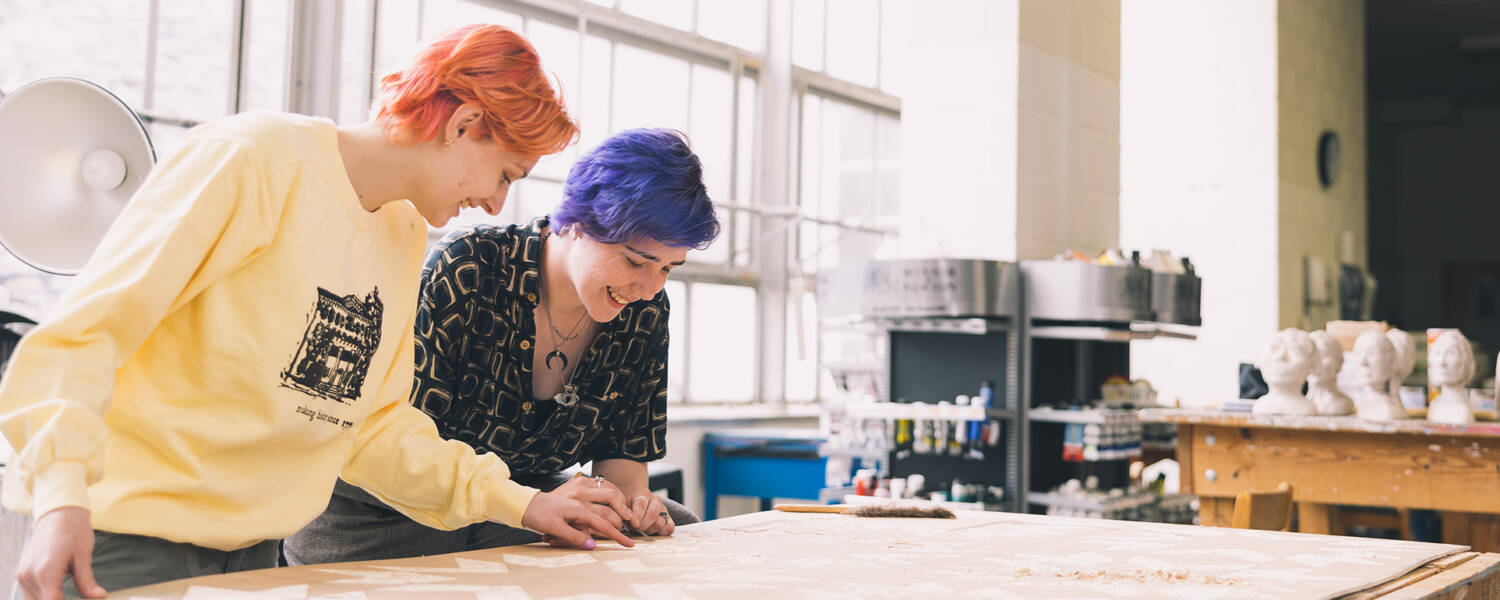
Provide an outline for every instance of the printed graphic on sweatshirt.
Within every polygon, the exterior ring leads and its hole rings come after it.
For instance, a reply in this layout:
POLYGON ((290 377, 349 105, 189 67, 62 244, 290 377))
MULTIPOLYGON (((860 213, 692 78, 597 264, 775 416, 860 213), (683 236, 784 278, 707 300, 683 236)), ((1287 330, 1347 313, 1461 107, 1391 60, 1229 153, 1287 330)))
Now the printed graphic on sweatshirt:
POLYGON ((281 373, 282 385, 310 395, 344 403, 351 403, 359 398, 372 357, 379 345, 383 305, 375 288, 362 299, 352 295, 340 296, 319 287, 317 301, 308 318, 305 333, 287 368, 281 373))

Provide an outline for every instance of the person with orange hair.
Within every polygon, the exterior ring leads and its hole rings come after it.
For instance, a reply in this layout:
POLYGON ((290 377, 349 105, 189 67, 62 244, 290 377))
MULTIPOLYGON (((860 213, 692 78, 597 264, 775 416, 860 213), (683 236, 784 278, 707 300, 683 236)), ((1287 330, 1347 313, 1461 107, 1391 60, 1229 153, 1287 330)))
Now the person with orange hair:
POLYGON ((591 549, 598 534, 630 547, 631 540, 577 500, 519 485, 501 460, 440 436, 431 418, 407 402, 413 380, 414 324, 428 225, 441 226, 467 206, 498 214, 511 183, 526 176, 540 156, 560 151, 577 137, 577 127, 542 71, 535 49, 518 34, 500 26, 470 26, 448 31, 424 47, 409 68, 385 78, 372 122, 341 129, 328 120, 289 114, 245 113, 194 128, 181 149, 152 172, 49 317, 21 342, 0 385, 0 431, 16 450, 3 487, 5 507, 34 515, 34 531, 17 568, 19 585, 29 598, 102 597, 106 591, 207 574, 276 566, 279 542, 322 512, 338 479, 360 487, 417 522, 448 530, 487 520, 531 529, 573 546, 591 549))

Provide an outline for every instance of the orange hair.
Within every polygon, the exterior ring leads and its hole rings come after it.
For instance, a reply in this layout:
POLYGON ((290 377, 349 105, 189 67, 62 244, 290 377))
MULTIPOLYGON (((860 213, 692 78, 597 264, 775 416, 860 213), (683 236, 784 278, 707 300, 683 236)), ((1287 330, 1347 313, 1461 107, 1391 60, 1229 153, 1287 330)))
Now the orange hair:
POLYGON ((469 25, 448 30, 426 45, 406 69, 382 77, 380 95, 376 103, 376 117, 386 119, 387 136, 396 143, 410 144, 433 139, 450 116, 463 103, 473 104, 483 112, 477 134, 490 135, 512 151, 539 156, 557 153, 577 139, 579 129, 541 68, 535 47, 511 29, 496 25, 469 25))

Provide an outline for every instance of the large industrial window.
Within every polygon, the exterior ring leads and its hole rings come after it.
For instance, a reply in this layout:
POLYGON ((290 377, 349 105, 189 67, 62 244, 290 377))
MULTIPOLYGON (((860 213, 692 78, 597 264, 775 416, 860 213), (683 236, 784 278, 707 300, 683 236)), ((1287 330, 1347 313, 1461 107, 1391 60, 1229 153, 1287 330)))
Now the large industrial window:
POLYGON ((567 169, 579 154, 614 132, 636 126, 670 126, 687 132, 704 163, 709 194, 719 203, 724 235, 707 251, 693 253, 667 289, 672 305, 671 401, 726 404, 814 400, 820 394, 816 316, 810 277, 816 269, 871 251, 891 228, 899 111, 889 59, 898 0, 793 0, 791 94, 782 101, 796 159, 767 155, 760 142, 761 83, 768 33, 766 0, 264 0, 5 0, 0 12, 0 93, 38 77, 68 75, 90 79, 110 89, 145 117, 160 157, 175 151, 189 126, 249 109, 307 110, 298 98, 321 95, 335 99, 322 113, 345 125, 365 121, 379 75, 395 70, 423 40, 451 26, 476 22, 499 23, 519 29, 535 44, 582 125, 581 143, 539 163, 532 176, 516 185, 499 218, 469 210, 449 227, 521 221, 549 212, 559 197, 567 169), (756 169, 792 165, 792 198, 773 198, 754 184, 756 169), (786 341, 785 362, 759 346, 768 328, 786 341), (333 77, 298 77, 302 64, 331 61, 333 77), (761 317, 767 307, 785 307, 786 318, 768 324, 761 317), (786 382, 784 395, 763 392, 769 381, 786 382), (314 43, 298 45, 298 30, 315 31, 314 43))

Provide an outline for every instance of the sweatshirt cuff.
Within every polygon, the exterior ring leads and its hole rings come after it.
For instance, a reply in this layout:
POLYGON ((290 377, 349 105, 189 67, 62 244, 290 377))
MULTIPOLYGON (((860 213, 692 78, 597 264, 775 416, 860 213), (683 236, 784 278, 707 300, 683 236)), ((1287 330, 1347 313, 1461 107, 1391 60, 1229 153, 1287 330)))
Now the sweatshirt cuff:
POLYGON ((72 506, 90 509, 87 487, 87 464, 76 461, 60 461, 52 464, 34 478, 32 486, 33 493, 32 516, 37 518, 57 508, 72 506))
POLYGON ((539 491, 538 489, 522 485, 504 477, 498 477, 491 480, 486 491, 485 519, 497 521, 512 527, 522 528, 522 518, 530 502, 539 491))

